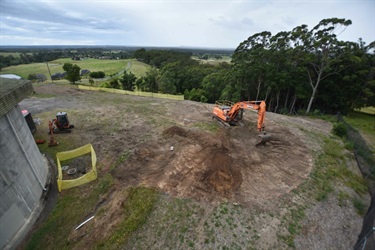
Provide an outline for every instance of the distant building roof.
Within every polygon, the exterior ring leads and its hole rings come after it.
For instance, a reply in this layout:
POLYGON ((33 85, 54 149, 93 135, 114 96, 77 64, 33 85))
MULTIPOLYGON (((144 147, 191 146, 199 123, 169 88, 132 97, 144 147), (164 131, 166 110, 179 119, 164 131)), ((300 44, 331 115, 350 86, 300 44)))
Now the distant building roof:
POLYGON ((4 115, 8 112, 16 105, 33 92, 32 82, 27 80, 21 80, 5 78, 0 77, 0 116, 4 115))

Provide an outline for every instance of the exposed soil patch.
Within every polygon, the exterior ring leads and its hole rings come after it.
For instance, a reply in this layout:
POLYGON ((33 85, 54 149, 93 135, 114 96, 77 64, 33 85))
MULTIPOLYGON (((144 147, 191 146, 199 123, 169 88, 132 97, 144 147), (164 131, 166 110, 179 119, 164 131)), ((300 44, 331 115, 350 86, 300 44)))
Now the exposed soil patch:
POLYGON ((186 127, 173 126, 163 131, 161 139, 144 144, 138 149, 134 153, 125 163, 113 170, 112 174, 126 185, 139 185, 154 186, 173 196, 180 197, 187 197, 199 200, 211 201, 230 200, 245 203, 258 203, 265 199, 276 197, 298 186, 308 175, 312 167, 312 163, 307 150, 299 138, 290 133, 287 128, 280 128, 273 130, 275 140, 263 146, 255 147, 257 132, 250 127, 252 123, 246 122, 247 126, 230 128, 229 130, 221 129, 216 134, 186 127))

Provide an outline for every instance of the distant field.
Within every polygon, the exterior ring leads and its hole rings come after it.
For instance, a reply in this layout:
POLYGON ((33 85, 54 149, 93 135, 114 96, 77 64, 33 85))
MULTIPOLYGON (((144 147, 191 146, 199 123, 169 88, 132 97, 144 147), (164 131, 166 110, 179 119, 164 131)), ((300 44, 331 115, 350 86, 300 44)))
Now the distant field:
MULTIPOLYGON (((82 69, 87 69, 91 71, 103 71, 108 76, 115 74, 123 70, 128 68, 130 65, 130 71, 135 74, 137 78, 143 76, 150 66, 134 59, 118 60, 108 60, 90 59, 78 61, 74 61, 69 58, 64 58, 55 60, 48 63, 52 75, 59 72, 61 73, 64 71, 62 67, 64 63, 70 63, 78 65, 82 69)), ((0 72, 0 74, 15 74, 20 76, 26 80, 29 74, 45 74, 50 81, 48 70, 46 63, 34 63, 32 64, 26 64, 14 66, 3 68, 0 72)))
POLYGON ((375 115, 375 107, 365 107, 367 108, 363 108, 358 111, 360 112, 370 114, 375 115))
POLYGON ((194 56, 193 55, 192 59, 196 60, 202 63, 207 64, 215 65, 219 64, 223 62, 230 63, 231 61, 231 57, 229 56, 222 56, 222 59, 217 59, 211 58, 207 60, 199 59, 198 57, 194 56))
MULTIPOLYGON (((0 52, 0 55, 5 56, 11 56, 15 57, 15 58, 20 56, 21 53, 15 52, 0 52)), ((31 55, 33 54, 31 53, 25 53, 31 55)))

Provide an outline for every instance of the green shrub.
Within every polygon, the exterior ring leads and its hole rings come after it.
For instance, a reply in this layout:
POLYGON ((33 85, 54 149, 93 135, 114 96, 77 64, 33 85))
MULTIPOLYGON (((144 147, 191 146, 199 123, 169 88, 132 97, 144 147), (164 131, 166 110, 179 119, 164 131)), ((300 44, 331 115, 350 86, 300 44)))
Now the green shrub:
POLYGON ((107 82, 105 82, 101 84, 100 87, 107 88, 111 88, 111 85, 107 82))
POLYGON ((360 216, 364 216, 366 212, 366 206, 362 199, 356 197, 352 199, 353 204, 357 212, 360 216))
POLYGON ((102 71, 98 71, 96 72, 92 72, 88 75, 92 78, 103 78, 105 77, 105 73, 102 71))
POLYGON ((337 136, 342 137, 346 136, 347 132, 347 130, 346 126, 342 123, 337 123, 333 125, 332 133, 337 136))
POLYGON ((208 98, 203 95, 200 97, 200 102, 207 103, 208 102, 208 98))
POLYGON ((306 114, 306 110, 304 109, 299 109, 297 112, 298 115, 302 115, 302 116, 306 114))
POLYGON ((313 112, 313 115, 317 115, 315 116, 321 115, 321 113, 319 109, 315 109, 313 112))
POLYGON ((280 110, 280 114, 286 115, 289 114, 289 109, 284 107, 285 108, 281 108, 280 110))
POLYGON ((89 84, 92 86, 93 86, 95 82, 94 81, 91 77, 89 80, 89 84))
POLYGON ((355 144, 354 146, 354 142, 346 141, 344 146, 346 149, 351 151, 352 149, 353 151, 355 144))

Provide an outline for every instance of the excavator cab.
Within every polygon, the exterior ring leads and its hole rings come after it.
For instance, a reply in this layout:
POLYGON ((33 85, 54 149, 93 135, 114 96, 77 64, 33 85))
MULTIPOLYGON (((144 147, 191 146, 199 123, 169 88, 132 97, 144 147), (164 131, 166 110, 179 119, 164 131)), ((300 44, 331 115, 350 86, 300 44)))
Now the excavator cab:
POLYGON ((55 134, 60 133, 70 133, 72 128, 74 128, 74 125, 69 124, 69 120, 66 112, 59 112, 56 114, 56 118, 53 119, 50 123, 50 128, 49 132, 51 135, 51 129, 55 134))
POLYGON ((61 128, 65 129, 63 128, 69 128, 70 124, 69 126, 69 120, 66 112, 58 112, 56 115, 57 122, 56 123, 60 130, 61 128))

